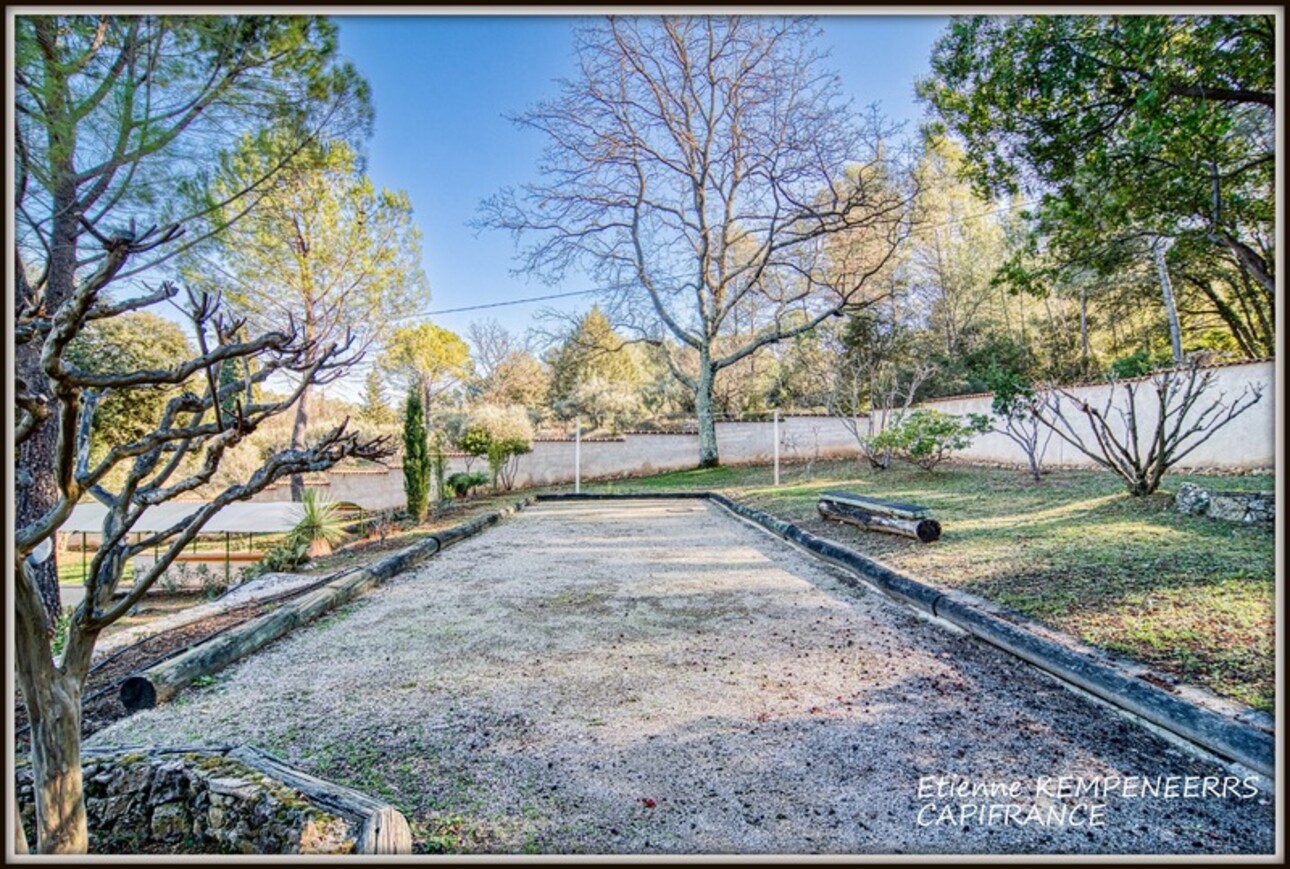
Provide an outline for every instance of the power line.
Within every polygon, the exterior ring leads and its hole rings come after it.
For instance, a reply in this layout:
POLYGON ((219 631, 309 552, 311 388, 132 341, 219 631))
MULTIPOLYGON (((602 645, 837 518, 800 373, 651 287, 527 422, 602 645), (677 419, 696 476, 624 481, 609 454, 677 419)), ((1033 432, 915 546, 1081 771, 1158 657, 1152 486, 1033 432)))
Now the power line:
POLYGON ((395 318, 399 320, 415 317, 433 316, 525 304, 555 299, 586 295, 605 292, 599 289, 588 290, 546 295, 508 301, 498 302, 410 314, 395 318))
MULTIPOLYGON (((600 288, 591 290, 577 291, 506 301, 459 307, 433 311, 413 313, 394 318, 394 320, 404 320, 419 317, 435 316, 520 305, 550 300, 602 293, 600 288)), ((940 224, 917 227, 910 231, 910 235, 918 235, 924 232, 959 225, 970 220, 1036 204, 1036 201, 1024 201, 1019 203, 1003 205, 984 211, 962 216, 940 224)))

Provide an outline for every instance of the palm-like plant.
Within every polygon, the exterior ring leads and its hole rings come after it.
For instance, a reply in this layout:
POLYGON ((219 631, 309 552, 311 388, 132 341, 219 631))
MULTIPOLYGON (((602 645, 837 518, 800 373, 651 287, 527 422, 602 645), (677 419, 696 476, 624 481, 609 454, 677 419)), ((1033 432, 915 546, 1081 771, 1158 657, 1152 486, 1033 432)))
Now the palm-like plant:
POLYGON ((313 489, 307 489, 304 494, 301 503, 302 517, 287 536, 289 544, 307 547, 307 555, 312 558, 330 554, 334 545, 344 538, 343 522, 336 504, 333 500, 313 489))

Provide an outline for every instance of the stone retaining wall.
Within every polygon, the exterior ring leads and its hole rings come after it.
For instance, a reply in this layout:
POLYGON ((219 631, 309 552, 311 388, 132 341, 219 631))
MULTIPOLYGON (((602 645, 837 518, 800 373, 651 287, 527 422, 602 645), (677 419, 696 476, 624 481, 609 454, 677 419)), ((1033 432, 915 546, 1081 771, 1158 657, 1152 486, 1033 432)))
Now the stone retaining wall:
MULTIPOLYGON (((91 854, 111 854, 150 852, 229 854, 337 854, 354 852, 360 832, 345 818, 323 811, 293 790, 241 762, 217 752, 188 751, 104 754, 87 749, 83 756, 83 776, 91 854)), ((34 838, 35 825, 31 766, 22 762, 16 768, 17 796, 26 833, 34 838)))
POLYGON ((1270 523, 1275 521, 1275 492, 1232 492, 1212 490, 1189 483, 1182 483, 1175 497, 1175 506, 1178 511, 1185 514, 1198 515, 1220 520, 1250 524, 1255 523, 1270 523))

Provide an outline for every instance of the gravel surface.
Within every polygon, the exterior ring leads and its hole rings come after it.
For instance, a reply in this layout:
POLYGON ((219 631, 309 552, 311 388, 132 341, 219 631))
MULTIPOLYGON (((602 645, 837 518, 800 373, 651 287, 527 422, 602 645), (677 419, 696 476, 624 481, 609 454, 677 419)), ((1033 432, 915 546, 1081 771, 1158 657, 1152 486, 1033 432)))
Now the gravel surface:
POLYGON ((303 768, 391 801, 408 815, 420 848, 501 853, 1272 853, 1273 799, 1218 767, 1191 757, 1007 655, 839 581, 837 573, 702 501, 544 503, 449 550, 398 580, 230 669, 212 687, 187 691, 173 704, 133 716, 98 733, 92 744, 254 743, 303 768), (977 787, 977 795, 935 795, 938 786, 977 787))

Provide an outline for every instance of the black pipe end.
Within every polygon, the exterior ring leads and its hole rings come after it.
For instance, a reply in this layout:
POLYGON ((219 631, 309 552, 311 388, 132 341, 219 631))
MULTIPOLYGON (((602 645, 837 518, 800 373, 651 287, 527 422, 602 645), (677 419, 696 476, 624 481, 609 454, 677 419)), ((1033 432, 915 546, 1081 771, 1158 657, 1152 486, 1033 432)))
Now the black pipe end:
POLYGON ((133 712, 156 707, 157 697, 155 689, 147 679, 139 676, 131 676, 124 681, 120 690, 120 696, 123 704, 127 710, 133 712))
POLYGON ((918 522, 916 528, 916 533, 919 540, 924 543, 930 543, 940 538, 942 531, 941 525, 937 520, 931 519, 923 519, 918 522))

